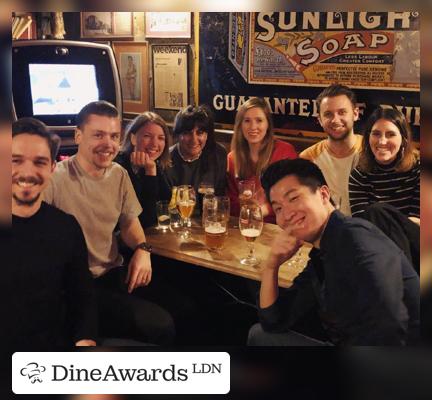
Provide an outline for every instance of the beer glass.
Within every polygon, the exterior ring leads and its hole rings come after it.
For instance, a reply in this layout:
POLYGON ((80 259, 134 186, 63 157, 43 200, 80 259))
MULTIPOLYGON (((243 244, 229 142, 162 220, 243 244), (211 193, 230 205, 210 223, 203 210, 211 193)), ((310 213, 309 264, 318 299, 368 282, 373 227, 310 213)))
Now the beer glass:
POLYGON ((239 195, 239 199, 240 207, 245 204, 251 203, 254 195, 255 193, 255 182, 252 180, 243 180, 238 182, 239 195))
POLYGON ((196 202, 196 198, 194 188, 190 185, 182 185, 177 188, 177 207, 179 211, 182 218, 183 224, 184 229, 182 233, 182 237, 186 239, 191 236, 191 232, 189 227, 191 226, 191 216, 193 212, 196 202))
POLYGON ((220 214, 222 218, 226 221, 228 227, 230 216, 230 200, 228 196, 223 196, 205 195, 203 205, 202 220, 202 224, 205 228, 205 220, 207 215, 209 211, 217 210, 220 214))
POLYGON ((206 182, 201 182, 198 189, 198 193, 202 195, 210 194, 214 194, 214 185, 210 183, 206 182))
POLYGON ((251 266, 259 264, 260 260, 255 256, 255 252, 254 243, 257 237, 260 236, 263 226, 263 218, 261 209, 259 205, 251 203, 243 205, 240 210, 239 223, 240 232, 245 238, 248 244, 249 250, 248 256, 240 260, 241 264, 251 266))
POLYGON ((198 188, 198 199, 197 204, 203 209, 199 210, 203 212, 201 213, 202 217, 203 222, 204 220, 204 216, 205 208, 204 204, 207 198, 208 199, 214 197, 215 190, 213 184, 208 182, 203 181, 205 182, 201 182, 198 188))
POLYGON ((215 206, 216 208, 216 196, 213 195, 215 194, 205 194, 203 198, 202 205, 202 225, 204 229, 205 227, 205 220, 209 210, 212 210, 215 206))
POLYGON ((167 201, 157 201, 156 204, 156 209, 158 225, 156 229, 161 230, 164 232, 168 230, 170 226, 170 215, 168 205, 169 207, 169 202, 167 201))
POLYGON ((218 202, 218 207, 223 215, 223 217, 226 221, 228 225, 229 222, 230 216, 230 200, 228 196, 219 196, 216 198, 217 204, 218 202))
POLYGON ((216 209, 209 210, 206 216, 204 221, 205 237, 205 242, 207 247, 211 250, 215 250, 217 251, 223 249, 224 241, 226 236, 227 228, 227 223, 223 215, 220 210, 216 209))
POLYGON ((181 234, 182 228, 182 219, 180 213, 179 213, 177 208, 171 208, 170 210, 169 208, 170 218, 170 230, 174 233, 179 234, 177 235, 181 234))

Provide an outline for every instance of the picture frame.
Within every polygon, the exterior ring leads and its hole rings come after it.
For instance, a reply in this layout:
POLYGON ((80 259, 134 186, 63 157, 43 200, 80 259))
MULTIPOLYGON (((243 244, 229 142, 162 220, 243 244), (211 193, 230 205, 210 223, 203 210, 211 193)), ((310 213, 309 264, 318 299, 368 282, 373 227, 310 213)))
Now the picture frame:
POLYGON ((137 42, 113 41, 112 46, 116 60, 119 73, 122 91, 123 105, 123 112, 134 114, 138 114, 149 110, 149 85, 148 62, 148 42, 137 42))
POLYGON ((106 38, 115 39, 132 39, 134 34, 133 12, 80 12, 81 26, 81 38, 90 39, 108 39, 106 38))
POLYGON ((179 110, 188 105, 189 101, 189 95, 188 90, 189 86, 188 77, 188 62, 189 46, 186 44, 175 44, 171 45, 152 45, 152 59, 153 81, 153 93, 154 109, 179 110))
POLYGON ((145 34, 146 38, 191 38, 191 12, 145 12, 145 34))

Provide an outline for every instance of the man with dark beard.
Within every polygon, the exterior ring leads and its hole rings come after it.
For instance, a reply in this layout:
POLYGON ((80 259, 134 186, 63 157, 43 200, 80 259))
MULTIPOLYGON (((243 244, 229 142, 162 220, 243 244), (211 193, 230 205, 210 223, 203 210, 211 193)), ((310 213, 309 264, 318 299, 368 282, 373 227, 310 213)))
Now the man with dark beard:
POLYGON ((300 158, 308 159, 318 165, 324 175, 330 189, 332 198, 337 208, 346 215, 351 215, 348 190, 348 182, 351 171, 357 165, 363 136, 354 134, 354 122, 358 120, 359 114, 355 93, 345 85, 333 84, 322 91, 316 99, 317 109, 319 114, 318 120, 324 131, 328 135, 327 139, 319 142, 300 153, 300 158))
POLYGON ((55 168, 55 159, 59 146, 59 138, 49 132, 43 123, 33 118, 23 118, 12 124, 12 175, 13 267, 9 284, 12 289, 9 307, 12 319, 8 330, 11 337, 10 347, 14 350, 33 349, 50 349, 59 346, 95 346, 97 324, 96 304, 91 276, 88 269, 86 245, 81 229, 75 218, 42 201, 41 193, 48 183, 55 168))

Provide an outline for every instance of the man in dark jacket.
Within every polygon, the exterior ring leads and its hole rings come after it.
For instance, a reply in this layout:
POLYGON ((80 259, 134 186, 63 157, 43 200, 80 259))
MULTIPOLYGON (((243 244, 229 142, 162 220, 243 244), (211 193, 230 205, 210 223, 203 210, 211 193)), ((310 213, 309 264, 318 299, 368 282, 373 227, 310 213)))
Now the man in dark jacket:
POLYGON ((277 161, 267 169, 262 178, 262 184, 275 212, 277 223, 284 231, 273 242, 271 255, 263 267, 259 303, 259 313, 261 324, 253 326, 249 335, 249 345, 319 345, 328 344, 357 345, 403 345, 416 342, 419 334, 419 281, 418 276, 401 250, 374 225, 361 219, 346 217, 335 209, 330 200, 330 192, 320 169, 310 161, 297 159, 277 161), (286 303, 278 291, 278 273, 280 265, 293 256, 304 242, 313 244, 308 266, 296 281, 289 295, 291 302, 286 303), (291 329, 306 311, 305 303, 317 310, 326 338, 318 340, 291 329), (298 309, 298 298, 308 292, 312 294, 311 301, 301 300, 302 309, 298 309))

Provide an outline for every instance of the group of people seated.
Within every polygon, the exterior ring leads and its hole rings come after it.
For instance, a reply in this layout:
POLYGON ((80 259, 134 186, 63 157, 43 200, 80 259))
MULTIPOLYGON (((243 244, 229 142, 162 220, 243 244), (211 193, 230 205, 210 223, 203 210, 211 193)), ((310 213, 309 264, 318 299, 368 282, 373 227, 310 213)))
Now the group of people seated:
POLYGON ((284 231, 274 239, 269 259, 261 264, 261 283, 257 304, 259 323, 251 328, 247 341, 248 345, 382 345, 406 345, 419 341, 419 198, 420 166, 419 153, 413 146, 409 126, 399 110, 378 108, 369 118, 363 135, 354 133, 354 122, 360 117, 355 95, 347 86, 335 84, 323 90, 317 98, 318 120, 328 137, 298 154, 290 143, 274 138, 270 107, 262 98, 250 98, 238 108, 229 154, 216 140, 212 113, 207 106, 188 106, 176 115, 173 130, 174 145, 166 122, 154 112, 143 112, 128 125, 123 139, 120 115, 114 106, 104 101, 93 102, 85 106, 77 116, 75 138, 79 150, 71 158, 55 163, 60 140, 37 119, 24 118, 13 123, 12 168, 12 204, 15 258, 11 312, 13 320, 12 344, 19 347, 50 347, 62 345, 130 345, 179 343, 177 337, 199 332, 203 313, 183 288, 163 272, 167 260, 151 256, 151 248, 146 242, 144 229, 156 224, 156 201, 170 199, 173 186, 192 185, 197 193, 201 182, 212 184, 216 195, 229 195, 232 215, 239 215, 239 181, 253 181, 255 185, 254 201, 260 205, 266 222, 277 223, 284 231), (305 241, 313 246, 309 263, 290 289, 278 290, 279 266, 294 255, 305 241), (126 254, 119 247, 131 249, 126 254))

